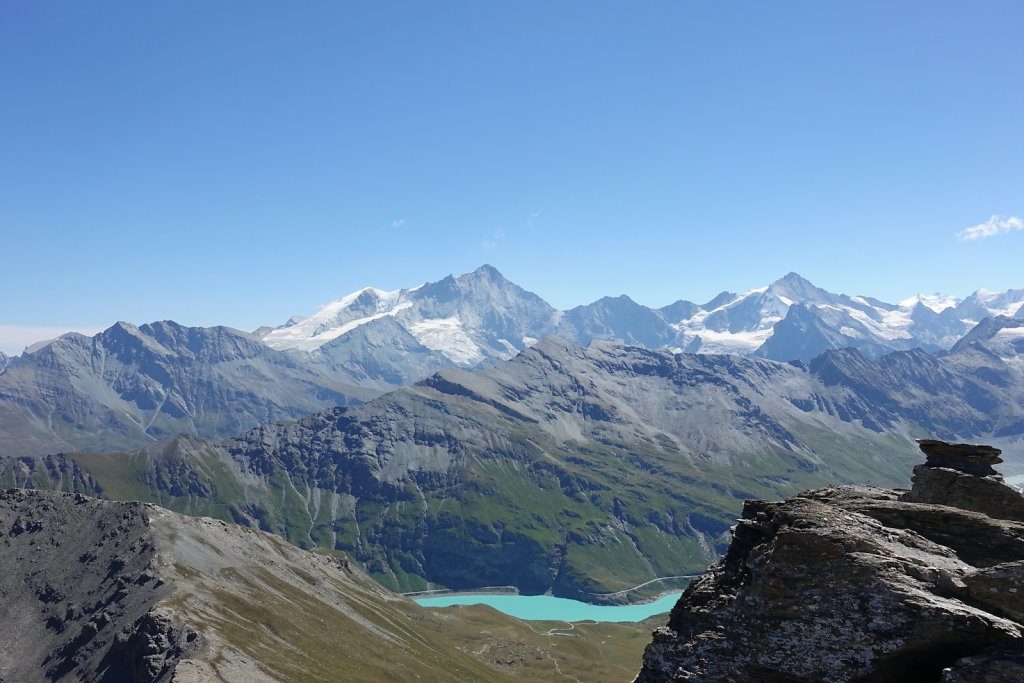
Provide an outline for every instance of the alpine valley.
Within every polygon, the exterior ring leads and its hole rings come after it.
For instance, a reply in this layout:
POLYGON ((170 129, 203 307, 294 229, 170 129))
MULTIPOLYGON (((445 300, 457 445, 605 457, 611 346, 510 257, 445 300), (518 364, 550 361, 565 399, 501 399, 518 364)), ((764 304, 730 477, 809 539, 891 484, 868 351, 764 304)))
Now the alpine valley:
POLYGON ((646 309, 621 296, 560 313, 486 266, 471 273, 395 293, 367 289, 339 300, 312 317, 252 335, 225 328, 197 329, 161 322, 136 328, 121 322, 93 339, 71 334, 23 355, 2 375, 4 427, 9 433, 4 460, 0 461, 0 484, 151 502, 185 514, 212 516, 279 534, 297 546, 344 552, 392 590, 513 585, 524 591, 602 601, 637 600, 645 591, 618 592, 655 579, 650 594, 683 582, 721 554, 743 499, 784 497, 805 489, 838 482, 902 486, 917 456, 914 436, 998 443, 1013 468, 1024 469, 1024 321, 994 314, 1018 307, 1024 290, 997 295, 978 292, 963 301, 924 296, 896 305, 824 292, 794 275, 744 295, 724 294, 702 306, 680 302, 661 310, 646 309), (380 395, 380 391, 415 379, 419 382, 380 395), (683 353, 682 347, 732 353, 683 353))
POLYGON ((744 499, 780 499, 837 482, 902 488, 920 457, 914 438, 985 442, 1002 449, 1009 475, 1024 469, 1024 289, 968 297, 918 296, 897 304, 825 292, 793 273, 761 289, 651 310, 623 296, 560 312, 485 265, 471 273, 393 292, 365 289, 335 301, 313 315, 250 333, 225 327, 191 328, 167 321, 137 326, 122 322, 93 337, 70 333, 0 362, 0 491, 0 535, 9 551, 0 594, 21 595, 23 583, 36 596, 17 609, 48 618, 35 636, 27 632, 0 670, 71 672, 86 678, 122 655, 140 658, 149 673, 131 680, 167 680, 188 669, 228 679, 297 679, 350 665, 356 680, 383 676, 378 659, 343 655, 329 662, 269 653, 282 641, 292 650, 335 648, 317 624, 335 620, 360 643, 401 642, 400 671, 439 679, 568 675, 622 677, 644 644, 635 628, 581 628, 573 659, 546 634, 480 609, 446 619, 388 592, 503 586, 597 603, 634 602, 681 587, 724 553, 744 499), (41 573, 25 566, 44 547, 79 559, 41 573))
POLYGON ((165 321, 137 326, 121 321, 93 338, 73 333, 33 345, 16 358, 0 357, 0 456, 46 455, 64 451, 105 451, 138 447, 181 432, 213 439, 233 436, 266 422, 296 419, 322 409, 358 403, 424 379, 445 368, 486 369, 505 361, 551 334, 583 347, 598 339, 644 348, 693 353, 722 353, 784 361, 810 361, 828 349, 855 348, 868 360, 911 348, 942 354, 986 317, 1023 315, 1024 289, 995 293, 980 290, 963 299, 940 295, 912 297, 897 304, 826 292, 793 273, 767 286, 741 294, 723 292, 703 305, 681 300, 657 310, 642 306, 623 294, 561 312, 504 278, 496 269, 486 265, 464 275, 391 292, 368 288, 338 299, 307 318, 296 316, 277 328, 262 327, 251 334, 226 327, 196 328, 165 321))

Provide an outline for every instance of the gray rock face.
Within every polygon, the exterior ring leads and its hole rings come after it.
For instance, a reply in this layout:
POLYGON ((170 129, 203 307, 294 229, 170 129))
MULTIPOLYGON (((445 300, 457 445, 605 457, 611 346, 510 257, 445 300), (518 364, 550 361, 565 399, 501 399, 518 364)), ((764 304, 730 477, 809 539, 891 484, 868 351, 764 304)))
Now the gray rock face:
POLYGON ((0 352, 0 375, 4 372, 12 365, 17 361, 17 357, 13 357, 9 356, 2 352, 0 352))
POLYGON ((275 681, 512 680, 448 639, 445 629, 461 628, 456 617, 436 618, 431 612, 380 587, 345 559, 303 551, 272 535, 210 519, 184 517, 150 504, 103 501, 81 495, 11 489, 0 492, 0 681, 15 683, 58 680, 115 683, 200 683, 211 681, 266 683, 275 681))
MULTIPOLYGON (((703 305, 681 300, 656 310, 635 302, 627 296, 608 297, 564 311, 556 311, 543 300, 508 281, 491 266, 483 266, 473 272, 413 288, 387 292, 368 288, 339 299, 308 319, 294 319, 275 329, 261 327, 258 335, 274 348, 316 351, 324 342, 353 334, 360 326, 386 318, 394 321, 420 345, 444 356, 448 365, 468 369, 492 366, 552 333, 582 346, 596 340, 693 352, 749 355, 783 361, 809 360, 830 349, 853 347, 871 359, 893 351, 921 348, 932 352, 947 349, 985 317, 1011 314, 1022 307, 1024 289, 995 294, 980 291, 961 302, 948 296, 915 297, 896 305, 865 297, 829 293, 793 272, 765 287, 738 294, 724 292, 703 305)), ((422 379, 395 359, 392 373, 422 379)), ((358 372, 358 357, 347 361, 358 372)), ((400 345, 408 344, 403 334, 398 335, 400 345)), ((334 352, 336 362, 344 357, 334 352)))
POLYGON ((955 353, 971 346, 992 351, 1001 351, 1001 355, 1012 355, 1024 352, 1024 334, 1021 334, 1021 328, 1024 328, 1024 320, 1002 316, 996 316, 983 319, 978 325, 956 342, 950 351, 955 353))
POLYGON ((992 466, 1002 462, 999 449, 965 444, 951 444, 934 440, 919 440, 920 447, 927 457, 927 462, 914 468, 913 489, 901 498, 910 502, 940 504, 978 512, 996 518, 1024 522, 1024 496, 1004 484, 1003 479, 992 466))
MULTIPOLYGON (((293 423, 267 424, 236 438, 212 443, 197 439, 167 440, 133 453, 13 461, 0 469, 0 485, 43 487, 145 498, 184 512, 222 517, 275 532, 304 547, 317 545, 348 552, 390 587, 416 591, 428 581, 455 588, 514 584, 525 591, 577 597, 623 589, 656 578, 700 571, 724 548, 724 535, 746 497, 774 498, 839 481, 902 486, 918 454, 911 438, 924 430, 965 439, 1002 433, 1020 455, 1019 438, 1024 388, 1017 365, 973 348, 940 359, 920 351, 900 352, 872 362, 853 350, 833 351, 809 366, 725 355, 681 354, 596 342, 584 349, 552 336, 499 367, 477 372, 447 369, 422 382, 361 405, 322 412, 293 423)), ((974 536, 983 542, 988 528, 975 525, 974 536)))
MULTIPOLYGON (((177 432, 218 438, 236 434, 261 422, 291 419, 331 406, 352 404, 420 380, 448 366, 471 370, 496 366, 552 333, 584 346, 596 340, 689 352, 742 354, 784 361, 799 359, 809 361, 825 351, 851 346, 868 360, 917 346, 932 351, 946 349, 983 317, 1020 310, 1024 289, 1000 294, 979 293, 957 305, 938 296, 893 305, 871 299, 829 293, 792 273, 766 287, 739 294, 724 293, 702 306, 681 300, 655 311, 620 295, 562 312, 509 281, 489 265, 412 289, 384 292, 368 288, 334 302, 309 318, 294 317, 276 329, 260 328, 258 337, 272 348, 260 345, 253 336, 227 328, 187 328, 168 321, 137 327, 120 323, 91 339, 71 334, 33 348, 13 362, 0 358, 0 457, 82 450, 95 451, 136 447, 177 432)), ((1019 323, 1000 317, 996 323, 986 322, 955 348, 955 355, 990 365, 978 379, 996 381, 1013 369, 991 366, 1024 353, 1019 323)), ((949 439, 965 433, 936 431, 924 424, 930 432, 949 439)), ((1024 423, 1009 428, 1008 436, 1024 433, 1024 423)), ((985 398, 984 389, 968 396, 985 398)))
POLYGON ((0 376, 0 458, 66 451, 100 451, 134 447, 178 433, 197 434, 213 438, 234 435, 261 422, 296 418, 323 408, 353 403, 377 393, 328 378, 269 348, 252 335, 228 328, 190 328, 166 321, 137 327, 121 322, 92 338, 70 333, 23 357, 0 376))
POLYGON ((442 352, 425 347, 397 321, 391 315, 368 322, 310 352, 291 350, 290 355, 295 361, 328 377, 336 377, 356 386, 384 392, 409 385, 453 364, 442 352))
MULTIPOLYGON (((485 265, 469 273, 416 287, 388 292, 368 287, 327 305, 314 315, 268 331, 260 336, 272 348, 310 354, 312 361, 345 365, 352 373, 418 380, 443 367, 477 368, 489 366, 513 356, 553 330, 557 311, 539 297, 507 280, 493 267, 485 265), (357 342, 350 350, 349 345, 336 343, 348 337, 366 332, 361 328, 371 324, 377 328, 370 336, 381 337, 387 330, 395 337, 396 346, 412 353, 412 364, 404 365, 399 358, 384 356, 371 359, 371 365, 385 366, 379 370, 363 368, 358 350, 363 342, 357 342), (424 361, 429 370, 422 375, 424 361), (436 365, 436 358, 442 359, 442 365, 436 365)), ((402 385, 393 382, 389 389, 402 385)))
POLYGON ((146 506, 138 503, 109 503, 79 495, 63 495, 13 489, 0 494, 0 622, 4 630, 4 646, 0 650, 0 679, 14 681, 52 680, 165 681, 177 661, 200 648, 198 635, 167 613, 154 609, 157 602, 170 595, 170 589, 159 577, 157 554, 146 506))
POLYGON ((662 681, 1020 681, 1024 675, 1024 604, 1017 594, 1024 576, 1024 527, 1013 508, 1004 512, 996 501, 1024 503, 1024 496, 986 471, 999 450, 927 440, 920 444, 930 458, 909 492, 859 487, 834 487, 808 492, 782 502, 747 501, 725 557, 690 586, 646 650, 639 682, 662 681), (931 476, 931 471, 952 473, 952 479, 931 476), (933 502, 956 490, 956 495, 941 503, 933 502), (971 480, 987 480, 983 487, 974 487, 971 480))

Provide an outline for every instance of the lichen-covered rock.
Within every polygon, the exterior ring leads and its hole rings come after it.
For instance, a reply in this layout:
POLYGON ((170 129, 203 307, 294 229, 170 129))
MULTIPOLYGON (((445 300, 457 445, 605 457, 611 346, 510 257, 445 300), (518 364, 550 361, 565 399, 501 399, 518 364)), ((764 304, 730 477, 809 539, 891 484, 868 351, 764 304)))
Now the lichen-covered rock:
POLYGON ((1024 496, 1004 484, 991 465, 998 462, 998 449, 928 441, 921 443, 930 463, 916 468, 913 492, 854 487, 833 487, 805 493, 782 502, 747 501, 727 554, 689 587, 672 612, 667 627, 656 630, 637 681, 760 681, 1022 681, 1024 630, 1024 584, 1024 525, 1013 511, 1024 508, 1024 496))

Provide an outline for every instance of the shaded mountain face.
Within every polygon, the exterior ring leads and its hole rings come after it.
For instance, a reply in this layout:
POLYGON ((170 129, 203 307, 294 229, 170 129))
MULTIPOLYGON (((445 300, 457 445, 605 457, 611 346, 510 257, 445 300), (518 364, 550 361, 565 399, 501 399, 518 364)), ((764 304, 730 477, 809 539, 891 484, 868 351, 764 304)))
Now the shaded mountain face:
POLYGON ((122 322, 93 337, 67 334, 20 358, 0 376, 0 457, 77 450, 106 450, 133 447, 181 432, 214 437, 234 435, 265 421, 296 418, 329 406, 352 403, 376 393, 324 377, 269 347, 252 335, 225 327, 189 328, 170 322, 160 322, 138 327, 122 322))
POLYGON ((718 554, 743 498, 784 496, 812 486, 840 481, 903 485, 914 450, 910 436, 997 439, 1019 461, 1024 424, 1024 379, 1018 359, 973 346, 940 359, 920 351, 898 352, 874 361, 852 350, 828 352, 808 365, 722 355, 678 354, 596 342, 586 349, 549 337, 503 365, 482 372, 447 369, 418 384, 359 405, 325 411, 293 423, 263 425, 235 439, 213 442, 181 437, 127 453, 12 459, 0 463, 0 484, 90 492, 114 498, 150 500, 182 512, 217 516, 278 533, 299 546, 344 550, 387 586, 410 590, 425 588, 428 582, 454 588, 515 584, 525 591, 590 599, 655 579, 698 571, 718 554))
POLYGON ((12 357, 0 352, 0 374, 1 374, 16 361, 16 357, 12 357))
MULTIPOLYGON (((660 312, 638 304, 626 296, 603 298, 591 304, 570 309, 560 316, 555 332, 560 337, 584 345, 594 340, 611 341, 648 348, 662 348, 672 345, 676 335, 675 331, 660 312)), ((679 302, 680 305, 670 310, 687 310, 681 307, 686 302, 679 302)))
POLYGON ((1004 316, 996 316, 984 320, 956 343, 951 350, 954 354, 969 347, 980 349, 986 349, 1001 356, 1011 356, 1024 354, 1024 320, 1011 318, 1004 316))
POLYGON ((341 556, 303 551, 272 535, 206 518, 189 518, 152 505, 103 501, 79 495, 13 489, 0 492, 0 621, 5 641, 0 653, 0 679, 7 681, 66 680, 167 683, 171 681, 302 681, 463 680, 467 681, 556 680, 572 674, 591 680, 625 680, 640 655, 639 627, 619 625, 580 630, 570 647, 554 648, 548 636, 535 633, 527 624, 482 607, 443 611, 427 609, 384 589, 341 556))
POLYGON ((834 487, 808 492, 781 502, 747 501, 727 554, 690 585, 672 612, 667 626, 656 630, 637 681, 647 683, 666 681, 945 681, 950 683, 1024 680, 1024 601, 1016 594, 1024 576, 1024 495, 1006 484, 992 466, 1000 462, 998 449, 928 440, 920 444, 929 460, 915 468, 911 491, 860 487, 834 487))

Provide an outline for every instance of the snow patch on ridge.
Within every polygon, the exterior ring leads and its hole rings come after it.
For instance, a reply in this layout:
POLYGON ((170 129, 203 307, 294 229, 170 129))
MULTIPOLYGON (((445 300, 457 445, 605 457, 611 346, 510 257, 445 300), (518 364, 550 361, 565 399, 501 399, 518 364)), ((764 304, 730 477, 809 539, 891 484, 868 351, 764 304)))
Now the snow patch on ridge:
POLYGON ((263 337, 263 341, 272 348, 282 350, 291 348, 311 351, 334 339, 339 337, 362 325, 385 316, 393 315, 412 306, 412 302, 402 300, 406 292, 402 290, 388 291, 368 287, 350 294, 324 306, 314 315, 304 319, 291 318, 289 325, 272 331, 263 337), (372 300, 372 315, 361 315, 356 311, 348 310, 360 303, 364 306, 372 300))
POLYGON ((897 303, 900 307, 908 310, 912 309, 919 303, 937 313, 939 313, 948 308, 954 308, 962 301, 959 298, 936 293, 932 295, 923 295, 919 294, 897 303))
POLYGON ((728 332, 717 332, 710 330, 701 330, 698 335, 701 340, 701 345, 697 352, 704 353, 739 353, 748 354, 753 352, 765 342, 775 331, 769 326, 768 328, 747 332, 732 333, 728 332))
POLYGON ((464 329, 461 320, 456 316, 446 318, 421 320, 408 326, 408 330, 424 347, 440 352, 455 363, 465 366, 471 366, 483 361, 485 357, 480 348, 469 336, 464 329))
POLYGON ((390 310, 350 321, 312 336, 306 336, 306 330, 299 330, 301 323, 291 327, 273 331, 264 338, 264 342, 269 346, 278 350, 294 348, 306 351, 311 351, 349 332, 358 327, 374 320, 393 315, 412 306, 412 302, 403 302, 390 310))

